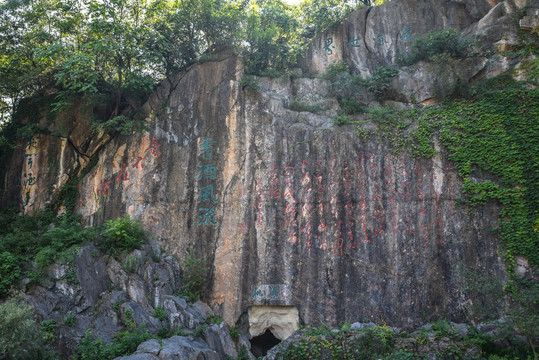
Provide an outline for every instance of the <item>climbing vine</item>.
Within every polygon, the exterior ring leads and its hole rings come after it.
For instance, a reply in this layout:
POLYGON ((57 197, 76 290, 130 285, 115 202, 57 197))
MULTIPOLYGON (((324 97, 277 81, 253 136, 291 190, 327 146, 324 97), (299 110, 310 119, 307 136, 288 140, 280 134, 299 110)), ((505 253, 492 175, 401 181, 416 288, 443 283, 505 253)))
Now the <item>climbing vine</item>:
MULTIPOLYGON (((434 157, 437 152, 433 145, 433 140, 436 135, 449 151, 449 159, 453 161, 463 182, 463 202, 472 207, 494 200, 502 204, 498 232, 506 251, 508 271, 511 275, 514 265, 514 255, 524 256, 534 268, 539 264, 539 151, 539 89, 526 87, 524 83, 517 82, 507 73, 468 89, 470 97, 466 99, 445 99, 441 104, 421 109, 417 108, 401 111, 386 107, 367 110, 368 119, 377 125, 376 135, 389 141, 391 151, 397 153, 407 149, 415 156, 426 158, 434 157)), ((360 137, 364 139, 363 133, 357 132, 360 137)), ((357 130, 363 130, 360 123, 357 130)))
POLYGON ((463 190, 468 204, 472 206, 483 204, 492 199, 498 201, 503 205, 500 215, 500 225, 498 229, 508 256, 508 268, 511 273, 514 255, 522 255, 534 266, 539 266, 539 255, 537 251, 539 243, 539 234, 533 231, 533 224, 539 216, 539 121, 539 89, 530 89, 515 87, 486 92, 476 101, 459 100, 448 103, 440 109, 441 126, 440 133, 442 142, 450 151, 449 158, 454 161, 460 175, 464 180, 463 190), (494 180, 484 180, 484 174, 489 174, 494 180))

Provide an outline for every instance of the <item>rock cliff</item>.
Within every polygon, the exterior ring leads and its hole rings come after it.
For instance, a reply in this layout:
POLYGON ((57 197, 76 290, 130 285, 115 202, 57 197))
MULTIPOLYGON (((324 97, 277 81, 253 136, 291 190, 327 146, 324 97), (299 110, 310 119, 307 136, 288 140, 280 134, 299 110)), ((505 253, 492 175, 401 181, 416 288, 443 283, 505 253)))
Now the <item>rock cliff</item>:
MULTIPOLYGON (((67 139, 40 134, 16 151, 7 171, 2 201, 4 205, 16 197, 24 213, 32 212, 57 198, 61 187, 79 175, 77 209, 86 224, 95 225, 127 213, 140 220, 155 242, 169 254, 184 257, 191 248, 212 269, 204 299, 230 324, 234 324, 254 306, 280 306, 290 318, 296 310, 302 323, 383 322, 408 329, 424 322, 424 316, 463 321, 470 298, 464 295, 462 268, 476 273, 486 269, 503 281, 507 275, 499 253, 499 240, 493 229, 497 226, 499 206, 491 202, 471 211, 458 203, 463 183, 437 135, 432 141, 438 154, 429 159, 414 156, 408 151, 395 153, 388 139, 374 136, 358 138, 355 125, 336 127, 332 121, 339 104, 328 95, 323 80, 299 76, 273 79, 258 77, 259 89, 253 92, 240 81, 244 75, 242 60, 233 54, 222 54, 219 60, 199 64, 163 81, 144 106, 150 131, 141 135, 113 137, 91 132, 83 111, 70 120, 67 139), (293 99, 324 105, 326 110, 316 114, 288 109, 293 99)), ((525 5, 509 1, 394 0, 382 6, 362 9, 351 14, 344 24, 315 38, 303 61, 303 73, 322 73, 330 63, 343 60, 362 76, 370 76, 378 65, 394 65, 398 54, 404 52, 415 37, 450 26, 490 44, 500 40, 510 26, 510 13, 525 5)), ((402 68, 392 84, 393 100, 404 103, 435 99, 435 88, 448 85, 426 63, 402 68)), ((493 76, 509 66, 502 59, 479 57, 457 68, 450 79, 466 81, 493 76)), ((256 332, 279 326, 266 320, 263 313, 248 321, 263 327, 256 332)), ((152 293, 150 306, 163 305, 165 298, 152 293)), ((364 130, 374 132, 374 124, 365 123, 364 130)), ((100 295, 98 291, 87 298, 96 302, 100 295)), ((409 132, 418 126, 412 119, 409 132)))

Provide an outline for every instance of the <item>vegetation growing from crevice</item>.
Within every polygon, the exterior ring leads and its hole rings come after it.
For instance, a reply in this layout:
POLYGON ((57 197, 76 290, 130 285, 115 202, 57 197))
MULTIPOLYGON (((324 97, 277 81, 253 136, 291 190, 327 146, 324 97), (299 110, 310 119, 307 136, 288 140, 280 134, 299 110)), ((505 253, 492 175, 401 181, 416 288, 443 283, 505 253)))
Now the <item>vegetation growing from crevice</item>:
POLYGON ((207 274, 209 269, 204 266, 204 262, 201 258, 196 258, 192 250, 181 262, 181 268, 182 272, 181 275, 183 286, 179 295, 181 297, 192 303, 200 300, 206 281, 207 274))
POLYGON ((407 52, 399 55, 397 61, 399 65, 404 66, 412 65, 422 60, 427 61, 432 60, 441 54, 446 54, 453 58, 467 58, 470 54, 469 50, 471 45, 471 41, 463 37, 457 30, 449 28, 438 31, 432 31, 415 39, 407 52))
MULTIPOLYGON (((38 283, 44 275, 44 270, 53 263, 62 263, 69 266, 73 265, 79 247, 88 243, 96 243, 100 231, 102 235, 98 245, 104 252, 117 256, 124 251, 131 251, 144 242, 145 234, 138 221, 132 220, 127 216, 109 221, 103 228, 83 227, 80 223, 80 217, 72 215, 72 208, 66 215, 56 216, 50 206, 32 215, 20 215, 16 209, 3 210, 0 217, 0 269, 0 298, 8 295, 13 287, 23 278, 29 278, 31 283, 38 283)), ((76 275, 73 269, 65 275, 64 280, 70 283, 77 283, 76 275)))
POLYGON ((31 282, 37 282, 43 275, 43 269, 54 262, 69 263, 73 261, 77 247, 95 238, 96 232, 91 228, 83 228, 76 217, 67 215, 55 216, 51 208, 47 208, 31 216, 22 216, 14 209, 2 211, 2 225, 0 231, 0 254, 4 261, 0 268, 2 273, 2 279, 0 283, 0 297, 6 296, 12 287, 23 277, 28 277, 31 282), (35 267, 29 264, 35 260, 35 267))
POLYGON ((506 74, 470 88, 467 93, 474 95, 467 99, 449 98, 439 105, 402 111, 386 108, 376 108, 368 110, 368 119, 377 124, 381 135, 389 138, 394 150, 410 149, 416 156, 430 158, 437 153, 433 145, 433 136, 438 136, 449 152, 449 160, 454 162, 459 174, 463 179, 464 203, 472 207, 494 200, 503 205, 500 215, 500 225, 497 230, 506 250, 508 269, 511 274, 514 263, 514 256, 519 255, 527 258, 533 268, 539 265, 539 235, 532 227, 539 217, 539 161, 539 124, 536 120, 539 116, 539 91, 535 88, 528 88, 525 83, 519 83, 506 74), (403 131, 413 122, 418 125, 407 137, 403 131), (488 174, 497 180, 484 180, 481 173, 488 174))
POLYGON ((520 342, 509 332, 505 334, 490 335, 480 332, 475 328, 460 325, 458 331, 455 325, 441 318, 438 322, 420 328, 410 333, 385 326, 378 326, 374 324, 369 324, 353 327, 348 324, 343 324, 339 330, 332 330, 328 325, 322 325, 318 328, 308 327, 300 330, 290 338, 277 346, 276 350, 271 350, 276 353, 275 359, 318 359, 322 360, 327 359, 421 359, 434 356, 441 359, 503 359, 530 358, 532 352, 524 343, 520 342), (513 344, 504 346, 496 345, 503 341, 506 344, 513 344))
POLYGON ((313 0, 307 0, 300 3, 298 11, 304 31, 310 36, 321 33, 341 23, 348 14, 353 11, 364 6, 382 5, 387 0, 356 0, 344 2, 336 0, 323 0, 319 1, 313 0))
POLYGON ((319 113, 325 110, 326 109, 322 106, 317 104, 308 104, 307 102, 303 102, 296 99, 293 99, 288 105, 288 109, 295 111, 302 112, 304 111, 314 113, 319 113))
POLYGON ((152 337, 144 326, 142 326, 119 332, 115 335, 112 343, 106 344, 99 338, 95 338, 90 330, 87 330, 85 335, 81 340, 76 349, 76 355, 73 359, 88 360, 92 360, 113 359, 117 357, 129 355, 136 351, 138 345, 152 337))
POLYGON ((538 234, 533 231, 532 224, 539 216, 539 195, 536 190, 539 179, 539 125, 536 120, 539 115, 539 90, 515 87, 485 92, 476 101, 456 100, 444 104, 438 115, 441 126, 439 131, 442 142, 450 151, 449 159, 454 161, 459 174, 464 180, 463 190, 466 195, 466 203, 472 206, 483 204, 490 200, 497 200, 504 206, 500 214, 500 225, 498 229, 506 250, 509 270, 512 269, 515 255, 525 256, 534 267, 539 265, 539 255, 536 251, 539 245, 538 234), (477 170, 490 174, 499 180, 483 180, 477 170))
POLYGON ((99 242, 99 246, 103 251, 108 253, 117 258, 124 251, 130 252, 143 244, 146 235, 144 230, 142 228, 139 220, 132 220, 128 213, 123 217, 119 217, 113 220, 106 221, 105 228, 101 233, 102 236, 99 242))
POLYGON ((342 114, 350 115, 365 111, 365 106, 361 100, 368 93, 379 101, 385 99, 392 78, 399 72, 395 69, 382 66, 375 69, 373 73, 372 77, 365 79, 358 74, 352 74, 347 64, 343 63, 336 63, 328 66, 325 73, 321 77, 327 81, 327 87, 328 93, 336 98, 340 105, 342 114))
MULTIPOLYGON (((533 269, 539 266, 539 233, 533 225, 538 223, 539 213, 539 124, 536 120, 539 116, 539 92, 537 88, 527 86, 528 82, 517 82, 511 76, 504 74, 467 89, 467 98, 447 98, 441 104, 419 109, 400 111, 389 108, 376 108, 368 111, 369 119, 378 125, 378 135, 389 138, 393 150, 401 151, 406 148, 419 157, 430 158, 437 153, 433 145, 433 139, 436 135, 448 151, 448 159, 453 161, 463 183, 461 203, 473 208, 494 200, 502 205, 499 217, 499 225, 496 229, 500 237, 507 267, 511 280, 501 294, 501 284, 494 296, 498 299, 505 298, 511 305, 507 313, 515 330, 524 335, 532 348, 537 347, 539 328, 537 319, 538 301, 530 301, 533 297, 537 299, 538 283, 531 281, 522 281, 514 276, 515 256, 523 256, 533 269), (417 125, 414 130, 406 135, 407 123, 404 118, 417 125)), ((482 317, 482 313, 489 310, 491 316, 497 312, 487 308, 493 299, 483 299, 487 302, 469 309, 472 322, 482 317)), ((473 281, 469 275, 468 292, 480 282, 484 288, 485 280, 473 281)))
POLYGON ((302 337, 300 341, 292 343, 290 346, 285 347, 278 345, 277 359, 378 359, 392 352, 394 341, 395 333, 392 329, 385 326, 375 326, 366 328, 362 331, 358 331, 351 329, 349 324, 345 324, 338 330, 333 331, 327 326, 322 326, 318 328, 312 327, 307 327, 301 330, 302 337))

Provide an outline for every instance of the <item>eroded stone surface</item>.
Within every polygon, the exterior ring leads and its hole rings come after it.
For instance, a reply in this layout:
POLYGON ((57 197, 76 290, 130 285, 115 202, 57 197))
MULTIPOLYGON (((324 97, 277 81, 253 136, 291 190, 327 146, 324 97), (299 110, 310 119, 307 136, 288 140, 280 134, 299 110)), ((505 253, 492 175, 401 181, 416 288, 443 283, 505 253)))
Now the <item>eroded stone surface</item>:
POLYGON ((262 306, 254 306, 249 308, 248 314, 249 324, 249 330, 251 337, 259 336, 269 329, 277 339, 283 340, 289 337, 292 333, 298 329, 299 318, 299 314, 296 307, 262 306))
MULTIPOLYGON (((23 150, 16 152, 6 188, 15 191, 25 212, 37 209, 58 195, 49 195, 49 185, 65 183, 69 169, 80 169, 87 156, 99 154, 98 162, 79 183, 80 198, 76 208, 87 224, 97 224, 127 213, 140 220, 156 243, 169 254, 184 258, 190 248, 211 269, 203 298, 231 325, 253 305, 295 306, 306 324, 381 321, 408 328, 422 323, 424 313, 457 321, 464 320, 461 266, 474 271, 484 267, 503 280, 506 272, 498 253, 498 240, 492 229, 497 226, 498 207, 490 203, 471 212, 457 204, 462 184, 446 150, 438 144, 439 154, 431 159, 417 159, 408 152, 394 154, 388 141, 375 137, 359 140, 353 126, 334 127, 331 116, 337 105, 334 99, 324 100, 324 86, 319 80, 259 79, 260 91, 253 94, 241 88, 239 81, 243 75, 242 61, 234 56, 194 66, 166 80, 143 107, 148 113, 150 133, 108 139, 105 135, 83 132, 84 126, 76 122, 73 131, 78 140, 56 142, 43 134, 27 150, 33 160, 32 169, 23 150), (287 109, 296 94, 300 100, 329 107, 327 111, 316 114, 287 109), (252 289, 279 284, 287 291, 262 298, 252 289), (50 153, 58 165, 46 167, 50 153), (30 169, 35 179, 28 182, 30 169)), ((343 59, 361 74, 368 77, 376 66, 393 64, 398 53, 405 50, 415 36, 448 26, 471 30, 499 1, 425 1, 419 13, 415 2, 404 0, 354 12, 343 25, 317 38, 306 55, 306 72, 322 71, 332 61, 343 59)), ((128 275, 119 263, 107 266, 107 274, 130 299, 136 300, 147 311, 158 303, 165 304, 177 281, 175 277, 164 277, 172 268, 145 269, 128 275)), ((485 22, 485 38, 496 40, 505 22, 485 22)), ((493 75, 509 63, 483 64, 493 75)), ((417 82, 398 101, 410 102, 412 88, 424 85, 417 82)), ((174 320, 194 326, 188 318, 174 320)), ((12 198, 3 192, 3 204, 12 198)), ((402 83, 410 84, 413 72, 402 83)), ((433 97, 431 89, 423 97, 433 97)))

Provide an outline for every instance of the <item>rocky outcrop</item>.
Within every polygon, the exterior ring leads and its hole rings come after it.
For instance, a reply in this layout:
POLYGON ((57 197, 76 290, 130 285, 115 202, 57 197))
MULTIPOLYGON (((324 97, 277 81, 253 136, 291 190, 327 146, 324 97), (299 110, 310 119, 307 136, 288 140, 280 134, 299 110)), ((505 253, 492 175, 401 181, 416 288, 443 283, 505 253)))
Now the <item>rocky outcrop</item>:
MULTIPOLYGON (((255 93, 242 88, 243 64, 239 58, 231 54, 220 60, 197 65, 164 81, 145 105, 149 133, 111 138, 86 132, 87 124, 75 120, 65 141, 41 134, 30 141, 18 156, 6 177, 7 189, 16 189, 25 213, 38 209, 58 195, 58 188, 72 176, 81 175, 76 210, 87 224, 94 225, 127 213, 140 220, 155 242, 168 253, 183 258, 191 249, 211 270, 204 296, 214 311, 232 325, 253 306, 285 306, 297 308, 300 321, 306 324, 379 321, 407 328, 423 323, 423 313, 462 322, 469 299, 462 289, 462 268, 475 272, 485 269, 503 281, 506 275, 496 234, 499 207, 491 202, 471 212, 459 203, 462 183, 447 152, 435 136, 433 144, 438 154, 430 159, 416 158, 407 151, 396 153, 389 140, 374 136, 358 138, 355 126, 335 127, 332 121, 338 107, 337 100, 329 98, 322 79, 258 78, 259 88, 255 93), (322 106, 320 112, 297 111, 287 108, 294 98, 322 106)), ((507 23, 502 13, 489 13, 500 1, 411 1, 403 0, 353 12, 343 25, 316 38, 305 57, 304 73, 323 71, 330 62, 344 60, 358 73, 368 77, 376 66, 394 64, 397 54, 405 50, 416 35, 452 26, 472 36, 480 31, 492 40, 507 23)), ((29 294, 40 314, 57 316, 74 305, 81 317, 81 329, 93 326, 102 338, 119 328, 120 320, 111 304, 124 299, 123 309, 129 308, 138 322, 154 323, 146 316, 153 306, 165 306, 174 325, 195 328, 201 318, 173 293, 179 286, 177 267, 168 256, 156 264, 147 251, 132 254, 137 270, 128 274, 116 260, 90 267, 76 264, 82 287, 74 287, 56 277, 48 286, 36 288, 29 294), (110 322, 88 313, 99 303, 110 322), (116 290, 109 290, 106 284, 116 284, 116 290)), ((428 62, 401 69, 393 84, 396 101, 408 102, 435 97, 434 88, 447 86, 428 62)), ((446 75, 449 82, 494 74, 499 68, 479 56, 446 75)), ((141 358, 162 357, 161 352, 135 355, 141 358)), ((79 259, 90 259, 92 250, 84 250, 79 259)), ((362 127, 368 132, 376 125, 367 123, 362 127)), ((418 125, 412 121, 410 132, 418 125)))
POLYGON ((490 337, 492 344, 504 344, 505 349, 524 344, 526 340, 521 337, 509 335, 507 331, 507 324, 502 320, 483 324, 473 327, 458 323, 451 323, 442 321, 434 324, 429 323, 410 333, 404 332, 400 329, 386 326, 377 326, 373 323, 355 323, 350 326, 339 330, 321 329, 314 329, 310 328, 299 330, 268 352, 263 360, 277 360, 293 358, 301 356, 307 358, 311 357, 322 360, 327 359, 344 358, 357 359, 367 357, 380 358, 413 359, 417 358, 435 360, 463 358, 468 359, 481 358, 485 356, 478 343, 480 338, 490 337))
POLYGON ((394 65, 399 54, 405 53, 412 43, 414 39, 431 31, 436 31, 447 28, 463 31, 480 21, 500 0, 435 1, 427 0, 417 1, 407 0, 389 2, 381 6, 363 8, 351 14, 344 24, 317 36, 312 43, 305 56, 304 67, 310 72, 323 73, 328 64, 344 61, 364 77, 370 76, 377 67, 394 65))
MULTIPOLYGON (((72 262, 67 264, 53 264, 47 270, 47 277, 43 279, 39 285, 30 286, 27 292, 27 300, 34 309, 39 319, 56 320, 58 342, 64 354, 72 353, 79 340, 90 330, 95 338, 100 338, 106 343, 110 342, 116 333, 128 327, 144 327, 150 334, 156 334, 159 330, 182 329, 187 332, 193 331, 201 326, 208 326, 201 338, 189 339, 189 345, 197 350, 205 340, 204 347, 215 359, 224 359, 228 356, 237 356, 235 343, 231 338, 226 324, 207 325, 207 318, 213 314, 210 308, 201 302, 189 304, 183 299, 173 295, 181 289, 179 264, 172 258, 155 251, 155 243, 153 249, 149 246, 126 255, 118 261, 109 257, 106 262, 101 253, 93 246, 86 246, 79 249, 72 262), (156 319, 153 310, 160 306, 167 315, 167 319, 156 319), (65 320, 71 316, 70 322, 65 320)), ((171 349, 166 349, 161 354, 174 353, 180 346, 171 339, 171 349)))

